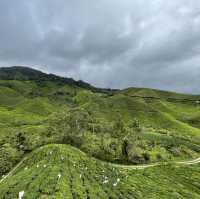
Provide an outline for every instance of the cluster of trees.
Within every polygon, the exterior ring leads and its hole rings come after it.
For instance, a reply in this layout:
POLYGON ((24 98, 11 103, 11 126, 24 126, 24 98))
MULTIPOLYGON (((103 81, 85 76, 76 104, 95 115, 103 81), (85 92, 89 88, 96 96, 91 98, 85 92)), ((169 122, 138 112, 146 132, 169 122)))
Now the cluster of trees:
MULTIPOLYGON (((15 141, 12 145, 17 152, 16 154, 25 153, 31 151, 39 146, 44 145, 50 143, 56 143, 69 144, 78 148, 84 151, 90 155, 103 160, 120 163, 135 163, 133 164, 145 163, 151 161, 151 155, 149 152, 149 143, 145 140, 143 136, 144 132, 138 119, 134 119, 128 123, 124 123, 122 116, 120 114, 115 120, 110 122, 106 121, 101 118, 95 118, 91 113, 84 109, 79 108, 76 108, 56 113, 50 117, 47 121, 47 128, 42 134, 36 133, 34 134, 21 131, 15 134, 15 141)), ((14 163, 16 159, 14 155, 12 162, 14 163)), ((0 152, 4 155, 6 153, 0 152)), ((157 154, 157 158, 159 158, 157 154)))
POLYGON ((148 157, 146 153, 144 153, 144 147, 145 147, 140 135, 142 131, 139 121, 140 120, 134 119, 127 125, 124 122, 120 114, 115 121, 109 123, 96 118, 89 114, 86 110, 82 109, 73 109, 67 112, 59 113, 55 114, 50 121, 49 130, 49 136, 53 138, 52 140, 62 143, 69 144, 91 153, 98 158, 110 161, 139 163, 143 162, 148 161, 148 157), (95 149, 92 150, 90 149, 95 146, 95 149))

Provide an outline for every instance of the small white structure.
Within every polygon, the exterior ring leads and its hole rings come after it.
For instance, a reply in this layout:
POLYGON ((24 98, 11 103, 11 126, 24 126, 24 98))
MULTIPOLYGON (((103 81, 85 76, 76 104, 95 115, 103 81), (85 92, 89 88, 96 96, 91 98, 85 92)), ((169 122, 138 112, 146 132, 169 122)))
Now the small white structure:
POLYGON ((39 168, 39 167, 38 163, 36 167, 39 168))
POLYGON ((117 182, 113 184, 114 187, 117 186, 118 183, 117 182))
POLYGON ((110 180, 106 179, 103 181, 103 184, 107 184, 109 181, 110 180))
POLYGON ((27 170, 29 168, 27 167, 26 166, 24 170, 27 170))
POLYGON ((82 178, 82 174, 80 174, 80 178, 82 178))
POLYGON ((22 199, 23 197, 25 192, 24 191, 20 191, 19 193, 19 197, 17 198, 22 199))
POLYGON ((46 168, 46 164, 44 164, 43 167, 46 168))
POLYGON ((52 155, 52 151, 50 151, 49 154, 52 155))
POLYGON ((120 179, 118 177, 117 180, 113 185, 114 187, 117 186, 120 181, 120 179))
POLYGON ((59 172, 58 177, 59 180, 61 178, 61 174, 59 172))

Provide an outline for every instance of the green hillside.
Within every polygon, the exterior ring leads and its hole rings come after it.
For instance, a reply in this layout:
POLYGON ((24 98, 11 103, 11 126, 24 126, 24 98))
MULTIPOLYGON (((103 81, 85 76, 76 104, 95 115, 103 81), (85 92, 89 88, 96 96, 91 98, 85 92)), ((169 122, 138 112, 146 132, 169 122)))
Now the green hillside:
POLYGON ((108 198, 131 198, 129 199, 138 198, 199 198, 200 191, 199 187, 200 177, 199 167, 195 166, 182 166, 178 167, 167 165, 169 166, 152 167, 152 168, 132 170, 121 167, 116 167, 102 162, 98 160, 92 159, 81 152, 67 145, 54 145, 56 144, 42 147, 29 154, 15 170, 1 183, 0 190, 0 194, 2 198, 14 199, 18 197, 18 193, 24 191, 24 198, 70 198, 96 198, 101 199, 108 198))
POLYGON ((45 73, 25 67, 12 67, 10 68, 0 68, 0 176, 4 176, 25 158, 25 159, 17 170, 0 184, 0 197, 5 198, 16 198, 19 191, 25 191, 25 198, 68 198, 125 198, 200 198, 199 171, 198 165, 176 167, 173 162, 197 159, 200 155, 200 96, 183 94, 143 88, 130 88, 122 90, 103 89, 94 87, 84 82, 45 73), (119 187, 106 186, 102 185, 102 179, 93 176, 100 175, 101 170, 106 170, 108 176, 114 180, 117 175, 111 166, 103 164, 102 161, 116 164, 131 165, 170 163, 172 165, 154 167, 136 171, 122 169, 120 176, 121 182, 119 187), (83 172, 85 181, 79 179, 81 168, 85 164, 91 170, 83 172), (46 168, 36 167, 37 163, 48 165, 48 161, 50 165, 46 168), (79 166, 74 168, 70 163, 74 161, 78 162, 79 166), (50 150, 56 151, 52 156, 45 155, 50 150), (74 149, 70 145, 86 153, 87 156, 74 149), (130 176, 130 181, 123 180, 126 175, 130 176), (62 177, 57 181, 58 173, 62 173, 62 177), (63 154, 65 161, 58 159, 63 154), (175 181, 175 185, 170 185, 175 181))

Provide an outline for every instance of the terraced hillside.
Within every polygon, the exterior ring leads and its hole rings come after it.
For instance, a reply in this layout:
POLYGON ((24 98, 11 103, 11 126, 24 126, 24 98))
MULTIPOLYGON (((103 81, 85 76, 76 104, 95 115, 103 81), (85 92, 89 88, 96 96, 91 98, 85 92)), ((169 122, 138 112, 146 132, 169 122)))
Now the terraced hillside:
POLYGON ((129 199, 138 198, 200 198, 200 191, 199 187, 200 177, 199 167, 195 165, 187 166, 157 166, 150 168, 134 170, 135 169, 126 169, 122 167, 117 167, 103 163, 98 160, 92 159, 79 151, 67 145, 54 145, 56 144, 42 147, 29 154, 15 170, 6 178, 0 183, 0 192, 1 198, 6 198, 13 199, 17 198, 20 192, 24 193, 24 198, 76 198, 96 198, 100 199, 109 198, 131 198, 129 199))
POLYGON ((0 176, 6 176, 17 164, 21 163, 19 167, 0 184, 2 198, 15 198, 19 191, 25 189, 24 198, 52 198, 54 194, 56 198, 66 198, 67 194, 73 198, 177 198, 189 198, 198 198, 199 190, 198 165, 176 167, 173 162, 192 160, 200 157, 200 96, 194 95, 189 95, 143 88, 130 88, 123 90, 116 90, 96 88, 84 82, 43 73, 32 69, 21 67, 13 67, 9 68, 0 68, 0 176), (147 165, 151 164, 171 162, 173 166, 162 166, 147 168, 143 171, 122 170, 123 175, 120 174, 120 186, 115 187, 111 186, 117 176, 110 165, 105 165, 101 161, 126 165, 147 165), (100 176, 100 170, 107 170, 107 174, 113 179, 107 187, 102 183, 102 179, 95 178, 93 182, 93 172, 100 176), (92 173, 84 172, 87 184, 80 177, 81 169, 70 165, 70 161, 77 161, 79 166, 86 164, 92 173), (48 160, 53 167, 41 167, 40 161, 47 165, 48 160), (68 176, 77 173, 72 182, 68 182, 68 176), (87 154, 86 156, 68 145, 76 147, 87 154), (55 150, 54 155, 45 155, 50 149, 55 150), (126 175, 131 176, 131 180, 123 181, 126 175), (161 183, 162 185, 157 193, 156 186, 161 183), (65 156, 65 161, 60 160, 61 155, 65 156), (187 187, 186 191, 181 191, 181 187, 187 187), (171 186, 170 182, 176 181, 175 185, 171 186), (62 177, 57 178, 60 172, 62 177), (24 176, 24 181, 19 179, 24 176), (50 180, 49 187, 46 183, 50 180), (40 166, 37 169, 37 161, 40 166), (32 187, 36 191, 31 192, 32 187), (160 182, 157 176, 161 177, 160 182))

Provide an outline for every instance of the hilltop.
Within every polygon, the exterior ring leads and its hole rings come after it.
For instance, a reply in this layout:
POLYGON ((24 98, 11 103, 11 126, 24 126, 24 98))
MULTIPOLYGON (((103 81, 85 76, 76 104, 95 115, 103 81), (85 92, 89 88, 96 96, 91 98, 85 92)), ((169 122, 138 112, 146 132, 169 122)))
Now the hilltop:
POLYGON ((17 164, 21 164, 13 173, 0 184, 0 195, 4 198, 15 198, 17 193, 25 188, 30 198, 53 198, 66 198, 69 194, 69 198, 100 198, 98 192, 104 198, 120 198, 120 194, 126 198, 179 198, 179 194, 183 198, 198 198, 199 194, 199 169, 198 165, 176 167, 173 162, 192 160, 200 157, 200 96, 177 93, 144 88, 129 88, 121 90, 104 89, 94 87, 88 83, 41 72, 27 67, 12 67, 10 68, 0 68, 0 175, 5 177, 17 164), (119 179, 125 179, 124 175, 132 176, 130 181, 122 181, 119 187, 115 189, 111 186, 117 178, 111 164, 103 164, 103 162, 126 165, 146 165, 160 163, 157 167, 147 168, 143 171, 130 172, 122 170, 123 175, 119 179), (114 180, 108 187, 102 184, 102 179, 95 178, 95 174, 99 175, 101 170, 106 170, 108 175, 114 180), (86 180, 80 182, 80 168, 74 168, 70 163, 75 161, 80 165, 86 164, 90 171, 84 172, 86 180), (58 157, 46 155, 51 151, 57 151, 58 157), (51 166, 45 169, 41 167, 37 168, 37 164, 48 165, 48 161, 51 166), (57 181, 59 172, 65 177, 57 181), (62 154, 65 159, 63 163, 59 158, 62 154), (49 178, 43 179, 46 173, 50 174, 49 178), (156 185, 162 185, 156 193, 156 185), (68 183, 69 174, 73 180, 68 183), (176 180, 176 185, 169 185, 176 180), (63 172, 64 167, 70 169, 63 172), (171 163, 164 166, 160 164, 171 163), (83 155, 79 150, 85 152, 83 155), (160 180, 156 177, 160 175, 160 180), (74 191, 76 196, 72 196, 74 191), (109 195, 112 191, 113 195, 109 195))

